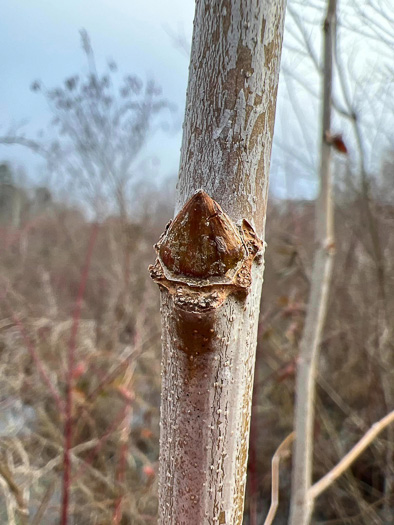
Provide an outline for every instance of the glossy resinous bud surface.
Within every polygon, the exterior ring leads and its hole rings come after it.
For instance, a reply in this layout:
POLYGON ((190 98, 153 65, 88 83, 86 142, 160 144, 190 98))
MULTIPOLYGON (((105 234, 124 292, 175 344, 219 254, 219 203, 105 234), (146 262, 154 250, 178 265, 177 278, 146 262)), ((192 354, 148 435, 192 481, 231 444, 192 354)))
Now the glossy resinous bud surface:
POLYGON ((199 278, 224 277, 235 271, 240 263, 245 257, 246 251, 239 232, 217 202, 212 199, 203 191, 199 191, 191 197, 176 217, 169 227, 164 238, 159 246, 159 255, 162 262, 173 274, 186 277, 199 278))

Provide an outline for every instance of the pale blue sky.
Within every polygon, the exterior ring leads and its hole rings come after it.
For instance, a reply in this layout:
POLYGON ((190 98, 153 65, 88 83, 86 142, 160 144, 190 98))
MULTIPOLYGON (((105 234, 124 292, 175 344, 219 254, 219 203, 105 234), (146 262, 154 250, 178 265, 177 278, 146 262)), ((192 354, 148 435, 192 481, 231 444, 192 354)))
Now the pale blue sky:
MULTIPOLYGON (((29 138, 37 138, 37 131, 44 130, 46 136, 50 137, 50 114, 43 96, 30 90, 31 82, 39 78, 47 87, 59 86, 66 77, 85 71, 87 66, 80 42, 79 30, 84 27, 90 35, 99 69, 105 67, 108 58, 113 58, 117 63, 122 74, 134 73, 145 79, 153 77, 163 88, 163 96, 176 105, 178 109, 172 120, 172 129, 170 133, 158 132, 152 138, 142 154, 148 156, 154 155, 160 162, 157 172, 163 178, 177 173, 178 168, 189 60, 185 52, 178 48, 169 33, 184 35, 185 42, 191 42, 195 0, 145 0, 70 0, 63 2, 52 0, 1 0, 2 4, 2 29, 0 33, 1 92, 0 101, 0 135, 6 133, 13 126, 24 123, 20 130, 29 138)), ((0 146, 0 161, 8 160, 15 166, 24 166, 30 179, 40 183, 42 160, 24 147, 0 146)), ((300 183, 293 181, 291 189, 281 183, 281 174, 285 168, 281 149, 275 148, 271 184, 283 195, 300 183)), ((289 140, 289 115, 287 111, 278 120, 277 129, 283 140, 289 140)))
MULTIPOLYGON (((1 0, 0 59, 0 135, 7 133, 12 126, 25 122, 21 130, 32 139, 41 128, 48 133, 51 116, 42 95, 30 91, 31 82, 39 78, 48 87, 58 86, 66 77, 86 71, 85 57, 81 49, 79 30, 84 27, 90 35, 99 68, 103 69, 109 57, 117 62, 121 74, 137 74, 143 79, 153 78, 163 87, 163 96, 177 106, 170 133, 157 132, 143 153, 147 156, 153 155, 161 161, 157 173, 162 177, 177 174, 188 70, 188 56, 176 46, 169 33, 182 34, 187 42, 191 41, 195 1, 191 0, 70 0, 1 0)), ((312 63, 294 38, 297 32, 288 11, 286 26, 282 59, 283 69, 280 82, 271 175, 271 188, 280 196, 313 196, 316 189, 316 168, 318 157, 320 80, 312 63), (301 88, 297 78, 308 88, 301 88), (309 89, 315 92, 316 96, 311 96, 309 89)), ((380 52, 375 40, 369 41, 360 33, 344 29, 341 49, 345 51, 344 62, 353 68, 350 92, 364 104, 365 100, 363 89, 371 85, 365 75, 372 75, 375 63, 382 68, 391 63, 391 56, 380 52)), ((39 183, 42 161, 22 147, 0 146, 0 161, 8 160, 15 166, 24 166, 31 178, 39 183)), ((321 27, 324 14, 323 10, 309 9, 299 14, 306 20, 306 31, 317 56, 321 53, 321 27)), ((350 157, 355 158, 347 122, 334 120, 333 130, 344 133, 350 147, 350 157)), ((389 121, 378 126, 392 137, 392 126, 389 121)), ((385 139, 380 137, 379 142, 383 146, 374 150, 379 161, 385 139)), ((381 94, 374 88, 373 100, 382 100, 381 94)), ((366 115, 377 115, 379 111, 366 108, 366 115)), ((353 20, 359 28, 359 19, 353 20)))
MULTIPOLYGON (((158 0, 70 0, 63 2, 52 0, 2 0, 0 42, 1 85, 0 108, 0 134, 6 133, 11 127, 24 122, 23 130, 27 136, 35 137, 38 130, 45 129, 51 117, 42 95, 30 91, 32 80, 39 79, 48 87, 57 86, 67 77, 87 68, 81 48, 79 30, 84 27, 90 35, 98 65, 104 67, 107 59, 112 58, 117 62, 121 73, 135 73, 143 79, 154 78, 163 87, 163 95, 177 106, 172 132, 154 137, 147 151, 156 155, 160 159, 163 176, 177 172, 188 68, 188 59, 182 51, 177 49, 168 33, 184 33, 186 40, 191 40, 194 11, 194 0, 173 0, 166 2, 158 0)), ((24 165, 30 177, 37 177, 41 161, 21 147, 10 147, 0 146, 0 161, 8 160, 17 165, 24 165)))
MULTIPOLYGON (((186 42, 191 42, 195 1, 191 0, 98 0, 70 0, 63 2, 52 0, 0 0, 2 4, 2 29, 0 33, 1 92, 0 103, 0 135, 6 133, 13 126, 25 122, 21 129, 28 137, 35 138, 40 129, 49 137, 51 116, 42 94, 30 92, 31 82, 39 78, 47 87, 59 86, 66 77, 85 71, 87 67, 80 43, 79 29, 85 28, 90 36, 99 68, 104 68, 108 58, 113 58, 117 62, 120 72, 126 74, 134 73, 145 79, 153 77, 163 88, 163 95, 177 106, 170 133, 156 132, 142 155, 158 157, 160 163, 157 172, 162 177, 176 174, 178 169, 188 69, 188 58, 185 52, 176 47, 169 33, 183 34, 186 42)), ((279 107, 285 109, 277 115, 276 137, 271 174, 271 186, 278 195, 295 194, 299 190, 304 195, 313 193, 316 186, 311 179, 310 168, 300 167, 291 169, 307 179, 305 183, 292 174, 289 180, 284 177, 289 168, 281 143, 293 143, 299 133, 294 117, 287 108, 289 101, 283 81, 279 93, 279 107)), ((0 161, 8 160, 15 166, 24 166, 30 179, 39 183, 43 163, 36 155, 21 147, 0 146, 0 161)), ((315 150, 314 146, 311 151, 312 164, 315 150)), ((316 135, 311 127, 311 136, 316 135)))

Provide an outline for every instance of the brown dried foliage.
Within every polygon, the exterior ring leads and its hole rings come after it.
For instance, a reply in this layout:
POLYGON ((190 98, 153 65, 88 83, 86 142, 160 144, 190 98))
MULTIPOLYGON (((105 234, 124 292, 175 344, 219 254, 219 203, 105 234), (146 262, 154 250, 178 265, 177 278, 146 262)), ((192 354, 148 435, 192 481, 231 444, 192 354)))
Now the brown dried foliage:
MULTIPOLYGON (((126 224, 117 217, 107 218, 100 226, 83 301, 73 378, 73 435, 71 493, 71 524, 100 523, 145 524, 156 522, 160 378, 160 327, 158 294, 145 269, 155 254, 152 247, 170 214, 157 211, 126 224)), ((74 305, 92 225, 77 211, 54 204, 34 217, 25 217, 18 231, 4 225, 0 233, 8 248, 0 254, 1 292, 0 351, 2 416, 0 446, 1 501, 0 522, 8 523, 10 514, 22 523, 52 523, 59 518, 62 469, 64 419, 28 348, 30 344, 60 397, 64 400, 67 356, 74 305)), ((373 209, 384 257, 385 305, 381 293, 381 269, 376 260, 361 201, 349 195, 337 207, 337 256, 327 324, 322 344, 315 430, 315 480, 325 474, 379 417, 390 409, 382 385, 394 384, 392 337, 382 329, 384 312, 393 315, 393 270, 392 266, 394 207, 376 199, 373 209)), ((263 520, 270 502, 270 462, 277 445, 292 430, 293 418, 294 370, 303 326, 313 251, 313 204, 306 202, 271 202, 267 234, 266 268, 259 338, 252 429, 250 486, 245 518, 248 524, 249 500, 263 520)), ((338 523, 373 523, 380 519, 386 471, 386 444, 384 434, 358 459, 349 472, 318 499, 315 516, 316 524, 334 520, 338 523)), ((286 523, 291 462, 283 462, 278 523, 286 523)))

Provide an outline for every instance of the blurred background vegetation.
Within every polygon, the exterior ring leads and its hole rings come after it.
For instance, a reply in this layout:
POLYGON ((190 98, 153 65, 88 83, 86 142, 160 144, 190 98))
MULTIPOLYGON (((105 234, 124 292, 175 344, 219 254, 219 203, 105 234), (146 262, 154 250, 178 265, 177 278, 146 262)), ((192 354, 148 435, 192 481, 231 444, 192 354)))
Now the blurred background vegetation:
MULTIPOLYGON (((176 176, 166 177, 145 150, 159 128, 165 134, 177 113, 172 99, 163 95, 158 81, 140 79, 131 68, 120 82, 117 63, 111 59, 103 70, 98 67, 89 34, 83 29, 81 39, 86 66, 58 86, 47 88, 43 82, 32 79, 31 89, 46 100, 51 111, 50 138, 33 137, 3 121, 0 142, 5 147, 27 148, 41 159, 42 178, 25 176, 23 163, 0 160, 0 524, 51 524, 59 521, 63 478, 64 414, 67 387, 72 389, 72 433, 71 522, 75 524, 156 524, 160 385, 160 323, 158 294, 146 271, 154 256, 153 246, 173 212, 176 176)), ((394 408, 393 296, 394 278, 394 102, 392 54, 394 47, 394 21, 388 0, 345 1, 340 3, 334 92, 335 130, 346 144, 347 154, 336 153, 334 158, 337 254, 319 366, 314 479, 324 475, 375 421, 394 408)), ((266 265, 258 342, 245 524, 262 524, 270 502, 270 463, 273 452, 293 426, 294 375, 308 296, 314 245, 314 197, 317 191, 320 85, 320 37, 325 1, 290 1, 288 7, 271 175, 272 187, 268 210, 266 265)), ((381 524, 383 512, 394 508, 394 433, 389 428, 317 502, 314 524, 381 524)), ((282 466, 280 505, 276 523, 286 523, 291 465, 290 460, 282 466)), ((187 56, 188 39, 174 30, 170 36, 176 49, 187 56)))

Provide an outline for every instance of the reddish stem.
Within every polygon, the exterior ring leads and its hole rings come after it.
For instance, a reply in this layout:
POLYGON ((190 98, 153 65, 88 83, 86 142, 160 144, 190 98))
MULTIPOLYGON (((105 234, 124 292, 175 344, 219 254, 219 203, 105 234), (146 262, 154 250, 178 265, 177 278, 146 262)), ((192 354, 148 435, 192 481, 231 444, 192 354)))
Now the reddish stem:
MULTIPOLYGON (((124 420, 124 426, 122 430, 122 441, 120 449, 119 461, 118 465, 117 478, 118 483, 123 484, 125 480, 127 455, 128 447, 129 426, 130 404, 127 409, 126 414, 124 420)), ((113 525, 117 525, 120 523, 122 516, 122 506, 123 494, 121 493, 116 500, 113 518, 113 525)))
POLYGON ((64 404, 56 388, 52 382, 40 359, 40 358, 32 342, 28 336, 24 327, 20 319, 16 315, 12 313, 12 318, 14 322, 17 326, 19 330, 28 351, 34 363, 37 368, 39 373, 48 387, 56 403, 59 413, 63 413, 64 409, 64 404))
POLYGON ((102 378, 98 386, 87 396, 86 401, 88 403, 93 403, 102 392, 106 385, 110 383, 119 375, 123 368, 127 367, 129 362, 131 358, 135 360, 139 357, 143 350, 145 345, 154 339, 160 334, 155 332, 149 337, 138 345, 136 343, 132 351, 109 373, 102 378))
POLYGON ((108 439, 124 419, 127 412, 127 404, 124 408, 119 415, 112 423, 103 436, 102 436, 97 444, 84 462, 84 463, 77 472, 74 477, 74 481, 80 478, 85 472, 87 468, 93 461, 95 457, 108 439))
POLYGON ((73 394, 73 371, 75 358, 76 342, 84 296, 89 273, 93 250, 96 241, 98 230, 98 225, 96 222, 92 227, 89 243, 84 266, 82 273, 73 315, 73 322, 68 349, 68 366, 66 382, 66 398, 65 421, 64 433, 65 439, 65 444, 63 464, 63 491, 61 515, 61 525, 67 525, 69 514, 69 505, 71 481, 71 456, 70 451, 72 447, 73 420, 72 416, 73 394))

